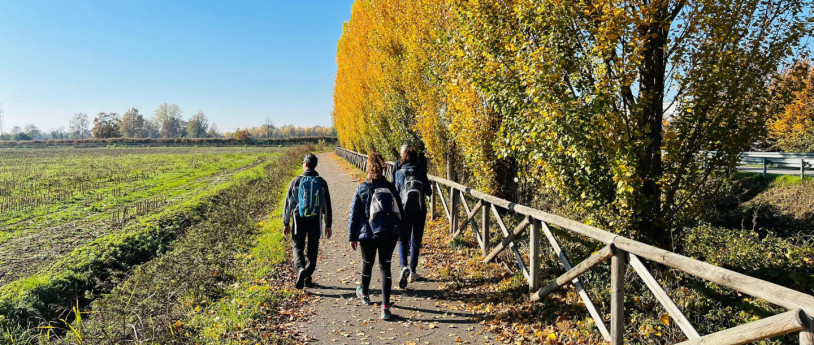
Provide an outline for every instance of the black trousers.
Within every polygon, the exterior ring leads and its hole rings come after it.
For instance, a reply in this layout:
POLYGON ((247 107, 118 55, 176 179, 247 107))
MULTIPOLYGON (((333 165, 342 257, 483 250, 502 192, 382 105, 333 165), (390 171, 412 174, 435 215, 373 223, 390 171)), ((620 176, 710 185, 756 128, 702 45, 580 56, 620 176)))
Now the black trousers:
POLYGON ((318 255, 319 245, 319 239, 321 231, 319 217, 307 218, 301 218, 295 215, 294 220, 296 233, 292 235, 293 243, 293 253, 296 270, 305 269, 305 276, 311 276, 315 269, 318 255))
POLYGON ((362 291, 365 295, 369 295, 369 286, 371 279, 372 268, 378 255, 382 283, 381 287, 382 291, 382 301, 383 305, 390 306, 390 296, 392 287, 391 268, 391 261, 396 244, 397 236, 395 234, 389 236, 360 240, 360 244, 362 257, 362 291))

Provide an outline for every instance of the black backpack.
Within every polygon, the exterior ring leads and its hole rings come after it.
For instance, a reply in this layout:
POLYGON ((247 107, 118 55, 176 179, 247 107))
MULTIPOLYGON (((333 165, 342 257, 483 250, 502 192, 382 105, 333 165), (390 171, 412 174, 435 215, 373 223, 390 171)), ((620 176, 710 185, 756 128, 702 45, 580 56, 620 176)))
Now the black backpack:
POLYGON ((424 203, 424 189, 423 182, 419 180, 416 176, 414 168, 412 167, 403 166, 400 170, 404 176, 404 185, 400 195, 405 211, 419 211, 423 209, 424 203))

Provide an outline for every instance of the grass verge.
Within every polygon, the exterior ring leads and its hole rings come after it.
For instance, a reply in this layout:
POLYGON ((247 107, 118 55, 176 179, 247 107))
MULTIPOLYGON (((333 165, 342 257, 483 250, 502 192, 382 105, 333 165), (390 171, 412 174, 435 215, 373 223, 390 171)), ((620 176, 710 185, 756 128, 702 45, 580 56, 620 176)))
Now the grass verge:
MULTIPOLYGON (((120 287, 107 297, 94 304, 89 315, 90 322, 85 325, 73 325, 85 332, 84 339, 93 338, 95 343, 114 344, 126 342, 176 344, 287 343, 295 336, 281 324, 288 320, 304 296, 294 290, 290 283, 290 267, 284 239, 280 230, 283 194, 289 182, 299 171, 300 159, 309 148, 287 150, 267 171, 264 179, 234 190, 229 196, 229 203, 213 208, 210 219, 193 228, 165 255, 142 266, 120 287)), ((64 338, 63 343, 80 343, 74 335, 64 338)))
POLYGON ((279 155, 274 161, 246 170, 207 194, 199 196, 142 222, 139 228, 124 234, 103 238, 79 249, 51 269, 52 275, 40 274, 1 289, 3 343, 33 343, 38 342, 116 344, 124 342, 149 343, 187 343, 202 336, 204 327, 192 328, 200 311, 213 315, 217 312, 212 307, 244 277, 250 251, 264 258, 263 264, 284 260, 282 244, 271 246, 276 240, 274 234, 260 236, 256 246, 267 246, 262 250, 251 251, 256 235, 273 230, 258 222, 279 199, 280 189, 286 187, 292 168, 309 148, 297 147, 279 155), (84 312, 75 310, 76 302, 84 312))
POLYGON ((108 291, 117 276, 165 251, 166 246, 193 224, 200 222, 211 204, 218 202, 225 192, 236 185, 261 178, 268 163, 240 172, 227 181, 168 208, 161 212, 128 225, 126 230, 103 237, 76 249, 50 267, 38 273, 0 287, 0 328, 27 328, 36 327, 61 318, 67 318, 73 305, 86 305, 96 294, 108 291))

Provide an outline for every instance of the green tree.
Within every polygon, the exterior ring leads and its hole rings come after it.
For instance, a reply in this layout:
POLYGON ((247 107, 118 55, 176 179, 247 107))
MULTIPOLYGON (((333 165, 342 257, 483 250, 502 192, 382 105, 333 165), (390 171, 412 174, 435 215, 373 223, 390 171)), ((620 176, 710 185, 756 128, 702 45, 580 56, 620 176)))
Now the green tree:
POLYGON ((809 29, 808 1, 753 0, 741 1, 600 1, 586 2, 523 0, 510 2, 463 0, 456 8, 457 29, 455 35, 457 63, 462 73, 503 117, 498 152, 528 164, 529 169, 520 169, 522 179, 537 182, 607 227, 628 230, 664 247, 670 244, 668 229, 674 229, 680 217, 691 213, 718 179, 734 171, 740 151, 749 146, 762 126, 761 115, 768 103, 768 82, 799 44, 809 29))
POLYGON ((148 132, 145 126, 147 121, 145 121, 144 116, 140 114, 137 108, 131 108, 122 116, 120 132, 125 137, 137 138, 148 137, 148 132))
POLYGON ((121 137, 121 121, 117 113, 110 113, 100 112, 93 121, 94 123, 92 130, 93 137, 98 139, 109 138, 116 138, 121 137))
POLYGON ((207 131, 209 126, 208 119, 202 111, 199 111, 191 117, 187 123, 186 128, 186 132, 188 137, 197 138, 203 138, 207 136, 207 131))
POLYGON ((10 132, 12 140, 19 141, 33 140, 32 139, 20 126, 14 126, 10 132))
POLYGON ((27 140, 41 140, 45 139, 44 133, 36 126, 32 124, 28 124, 23 130, 23 131, 29 139, 27 140))
POLYGON ((153 121, 157 128, 161 137, 168 138, 178 138, 182 136, 183 129, 182 128, 182 113, 180 107, 175 104, 162 103, 155 111, 153 121))
POLYGON ((53 129, 49 131, 48 136, 52 139, 66 139, 68 136, 68 134, 63 126, 60 126, 60 127, 53 129))
POLYGON ((146 127, 147 121, 137 108, 130 108, 126 113, 122 115, 120 131, 124 137, 130 137, 134 138, 147 137, 148 135, 146 127))

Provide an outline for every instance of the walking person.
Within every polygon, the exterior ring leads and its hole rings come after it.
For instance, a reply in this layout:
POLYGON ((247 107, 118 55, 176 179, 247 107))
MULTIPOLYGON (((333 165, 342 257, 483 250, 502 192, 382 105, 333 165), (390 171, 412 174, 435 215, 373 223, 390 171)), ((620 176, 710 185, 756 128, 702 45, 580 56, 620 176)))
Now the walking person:
POLYGON ((427 212, 426 197, 432 194, 432 189, 427 176, 427 171, 419 165, 419 159, 417 151, 411 147, 407 147, 402 153, 400 161, 402 167, 395 171, 395 185, 404 208, 404 215, 400 229, 400 241, 398 245, 401 271, 399 282, 399 286, 402 290, 407 287, 408 282, 416 281, 419 277, 417 269, 419 254, 422 243, 427 212))
POLYGON ((291 181, 286 196, 283 213, 284 234, 287 238, 291 232, 290 224, 292 217, 294 222, 293 241, 292 247, 296 270, 296 287, 300 289, 314 286, 312 275, 315 269, 318 256, 319 242, 322 224, 321 220, 324 216, 325 234, 326 239, 332 237, 332 212, 330 195, 327 183, 315 170, 319 159, 311 153, 307 153, 303 161, 303 173, 291 181), (304 252, 307 244, 307 252, 304 252))
POLYGON ((390 297, 392 285, 391 272, 391 261, 398 237, 398 227, 401 217, 403 208, 394 185, 386 180, 384 174, 385 162, 380 153, 372 153, 368 156, 367 167, 367 180, 359 185, 353 196, 349 217, 349 238, 351 249, 355 251, 357 247, 361 247, 362 260, 361 285, 357 287, 356 293, 364 305, 370 305, 369 289, 373 264, 378 256, 379 266, 381 274, 382 306, 381 319, 388 320, 392 317, 390 309, 390 297))
POLYGON ((402 165, 401 158, 404 154, 406 150, 410 147, 408 144, 403 144, 400 149, 400 150, 398 158, 394 162, 393 167, 390 172, 390 181, 395 184, 396 178, 396 172, 400 169, 402 165))

